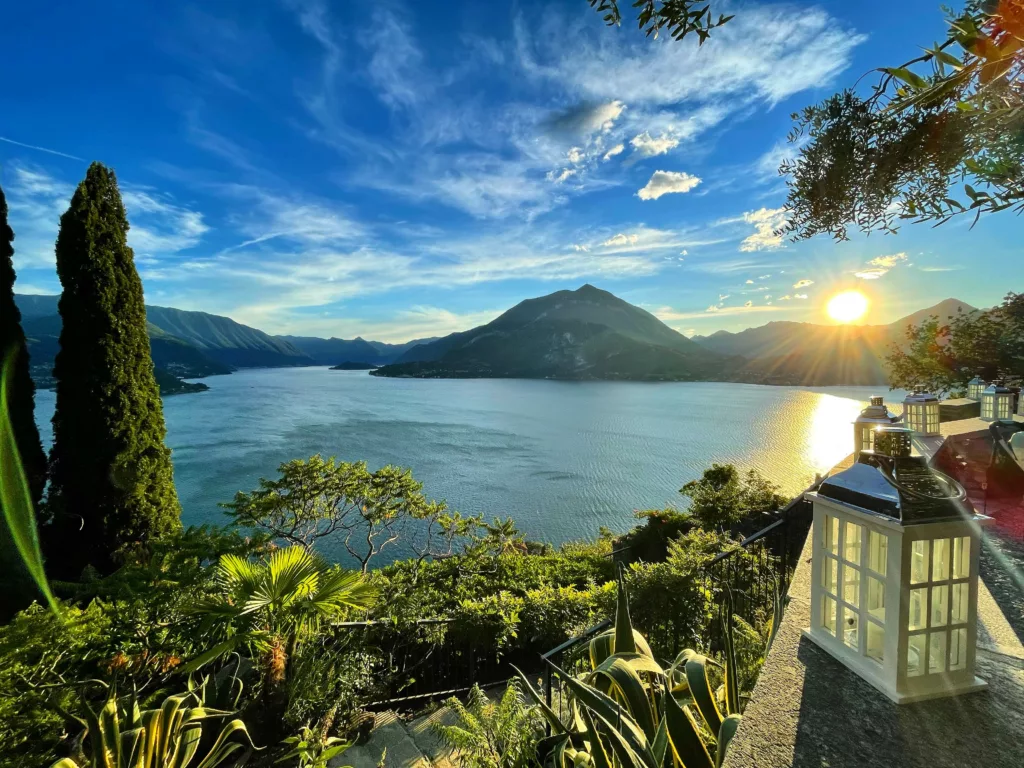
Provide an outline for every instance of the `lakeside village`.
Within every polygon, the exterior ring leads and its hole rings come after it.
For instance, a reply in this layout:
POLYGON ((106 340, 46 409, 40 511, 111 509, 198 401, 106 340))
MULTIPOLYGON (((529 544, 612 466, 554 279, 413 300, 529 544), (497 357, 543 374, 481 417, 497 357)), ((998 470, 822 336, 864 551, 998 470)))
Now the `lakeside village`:
POLYGON ((973 380, 964 399, 911 393, 897 416, 876 396, 853 424, 852 454, 789 504, 763 479, 717 465, 685 488, 691 512, 648 512, 644 524, 625 536, 552 548, 524 541, 510 520, 489 524, 423 508, 416 515, 445 550, 423 548, 418 558, 368 570, 380 530, 373 528, 362 571, 346 571, 320 561, 312 546, 321 534, 351 534, 355 527, 336 511, 304 516, 279 504, 311 469, 323 480, 342 465, 291 462, 281 476, 228 505, 236 520, 269 536, 192 529, 106 577, 53 587, 65 592, 56 616, 36 603, 0 631, 5 695, 0 698, 9 766, 64 752, 54 768, 107 765, 94 757, 101 744, 119 757, 118 765, 265 765, 271 755, 303 766, 414 767, 553 765, 660 765, 705 766, 844 765, 1020 766, 1024 755, 1018 735, 1024 723, 1024 612, 1014 583, 1024 529, 1024 398, 1006 387, 973 380), (139 736, 159 724, 162 743, 139 736), (979 738, 946 738, 966 730, 979 738))

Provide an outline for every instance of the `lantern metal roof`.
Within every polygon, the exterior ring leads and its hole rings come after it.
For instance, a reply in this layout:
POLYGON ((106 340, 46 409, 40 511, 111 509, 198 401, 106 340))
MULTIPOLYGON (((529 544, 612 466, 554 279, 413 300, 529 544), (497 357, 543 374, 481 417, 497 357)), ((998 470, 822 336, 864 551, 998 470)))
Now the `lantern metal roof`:
POLYGON ((963 490, 955 481, 930 468, 924 456, 891 457, 872 451, 863 451, 853 466, 823 480, 818 489, 819 496, 890 518, 904 526, 941 521, 945 519, 969 519, 975 516, 972 508, 967 504, 963 490))
POLYGON ((911 404, 928 403, 938 403, 938 397, 933 394, 925 392, 915 392, 911 394, 908 394, 903 403, 911 404))
POLYGON ((897 422, 900 417, 888 410, 884 403, 884 398, 881 396, 871 396, 869 405, 863 409, 857 418, 855 422, 866 423, 891 424, 897 422))
POLYGON ((1012 394, 1011 390, 1004 386, 999 384, 993 383, 988 386, 983 392, 983 394, 994 395, 998 394, 1003 395, 1012 394))

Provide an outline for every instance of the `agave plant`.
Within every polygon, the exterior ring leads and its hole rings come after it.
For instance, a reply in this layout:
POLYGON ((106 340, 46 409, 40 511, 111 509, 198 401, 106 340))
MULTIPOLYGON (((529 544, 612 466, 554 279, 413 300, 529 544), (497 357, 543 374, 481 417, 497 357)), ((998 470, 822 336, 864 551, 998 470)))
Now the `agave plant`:
POLYGON ((735 660, 730 635, 727 631, 724 665, 689 648, 681 652, 667 669, 657 662, 644 637, 631 626, 627 593, 620 572, 615 627, 595 637, 589 645, 590 671, 576 677, 555 666, 554 671, 569 694, 566 720, 547 706, 523 674, 518 673, 524 689, 535 701, 551 728, 552 735, 540 741, 537 754, 548 768, 716 768, 722 764, 728 746, 742 719, 735 660))
POLYGON ((82 764, 71 758, 64 758, 54 763, 50 768, 238 768, 246 763, 255 748, 243 721, 236 718, 222 724, 209 745, 204 744, 204 726, 211 721, 232 718, 233 712, 204 708, 196 695, 192 692, 167 697, 159 708, 141 711, 134 695, 119 698, 110 687, 105 702, 99 711, 93 711, 83 698, 83 716, 75 717, 86 729, 84 737, 88 739, 89 755, 82 764))
POLYGON ((356 572, 328 566, 324 561, 300 545, 276 550, 266 561, 256 562, 232 554, 221 556, 216 575, 221 593, 192 605, 190 613, 204 617, 202 628, 213 635, 226 638, 185 666, 186 671, 192 671, 238 648, 248 646, 262 654, 261 671, 270 687, 279 686, 287 677, 288 663, 304 634, 315 629, 325 620, 342 616, 348 609, 365 609, 373 604, 377 592, 356 572))

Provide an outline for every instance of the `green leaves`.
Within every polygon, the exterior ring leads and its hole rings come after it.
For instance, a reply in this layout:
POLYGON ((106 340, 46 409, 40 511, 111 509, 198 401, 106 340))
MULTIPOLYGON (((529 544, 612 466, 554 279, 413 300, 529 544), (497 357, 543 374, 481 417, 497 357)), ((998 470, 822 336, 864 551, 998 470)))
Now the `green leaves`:
MULTIPOLYGON (((242 766, 256 747, 241 719, 232 719, 221 727, 212 743, 198 763, 193 762, 201 746, 205 722, 230 717, 232 712, 204 709, 193 693, 168 696, 159 708, 140 712, 134 696, 119 698, 111 687, 99 712, 92 712, 83 694, 81 720, 87 727, 89 756, 88 768, 219 768, 231 758, 234 766, 242 766)), ((65 758, 54 763, 50 768, 80 768, 75 761, 65 758)))
POLYGON ((27 479, 16 442, 8 408, 8 392, 17 349, 7 350, 0 372, 0 504, 3 510, 3 515, 21 559, 39 590, 51 608, 56 613, 56 602, 49 588, 45 573, 38 537, 36 520, 27 479))

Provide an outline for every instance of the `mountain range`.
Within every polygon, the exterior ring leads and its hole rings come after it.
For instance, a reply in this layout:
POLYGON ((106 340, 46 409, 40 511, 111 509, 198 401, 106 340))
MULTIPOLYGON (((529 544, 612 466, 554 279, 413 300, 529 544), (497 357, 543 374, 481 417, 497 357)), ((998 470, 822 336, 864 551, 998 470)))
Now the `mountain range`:
POLYGON ((579 379, 684 380, 719 378, 723 367, 736 367, 741 361, 707 349, 670 328, 648 312, 630 304, 608 292, 587 284, 574 291, 564 290, 542 297, 523 301, 485 325, 416 346, 404 353, 394 364, 375 369, 371 375, 425 377, 507 377, 579 379))
MULTIPOLYGON (((722 331, 706 336, 684 337, 648 312, 588 283, 576 290, 565 290, 521 302, 488 324, 439 338, 416 339, 403 344, 301 336, 274 336, 222 316, 157 306, 146 306, 152 356, 164 394, 201 389, 180 380, 227 374, 238 368, 325 365, 346 369, 376 366, 371 375, 410 377, 502 377, 668 381, 713 380, 808 386, 885 384, 884 356, 892 344, 901 342, 905 329, 935 315, 944 320, 958 312, 975 312, 975 308, 951 298, 887 325, 835 326, 793 322, 773 322, 736 333, 722 331)), ((51 386, 53 360, 58 349, 61 320, 57 311, 59 295, 16 295, 31 353, 33 375, 40 387, 51 386)))

